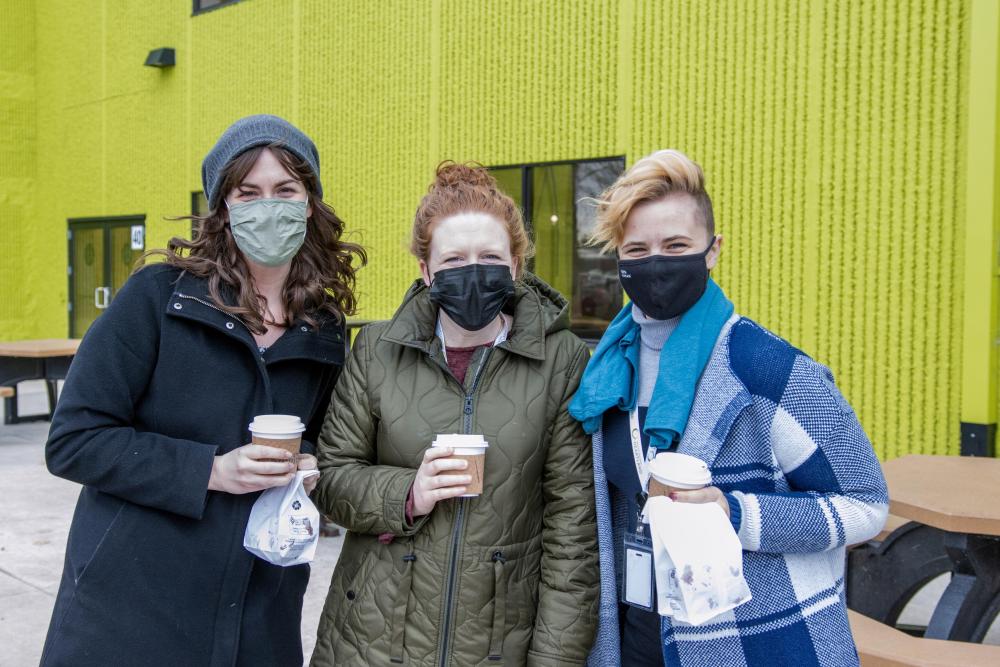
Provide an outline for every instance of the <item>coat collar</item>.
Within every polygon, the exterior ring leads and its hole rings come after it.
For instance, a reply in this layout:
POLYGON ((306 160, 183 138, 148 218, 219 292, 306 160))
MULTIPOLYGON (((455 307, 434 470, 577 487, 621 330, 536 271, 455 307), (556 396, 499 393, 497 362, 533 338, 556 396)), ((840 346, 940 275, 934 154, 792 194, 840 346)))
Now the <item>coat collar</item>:
MULTIPOLYGON (((175 283, 174 290, 166 306, 166 312, 168 316, 194 321, 218 331, 227 337, 236 340, 250 348, 256 357, 261 355, 250 331, 239 318, 216 307, 209 294, 207 281, 183 271, 175 283)), ((346 353, 346 338, 344 325, 327 316, 321 316, 317 327, 298 319, 267 351, 264 359, 267 364, 290 359, 301 359, 343 366, 346 353)), ((231 291, 224 290, 222 296, 225 303, 234 303, 235 299, 231 291)))
MULTIPOLYGON (((382 340, 418 349, 435 357, 440 351, 440 341, 436 334, 438 308, 429 298, 429 288, 418 278, 410 288, 389 324, 381 336, 382 340)), ((503 310, 513 317, 508 339, 497 347, 527 358, 541 360, 545 358, 546 320, 540 295, 528 286, 518 282, 512 300, 503 310)))
POLYGON ((751 395, 732 370, 729 359, 730 349, 730 336, 733 325, 741 318, 734 314, 726 323, 720 333, 711 357, 699 382, 689 418, 677 451, 695 456, 707 463, 711 468, 735 420, 744 409, 751 404, 751 395))

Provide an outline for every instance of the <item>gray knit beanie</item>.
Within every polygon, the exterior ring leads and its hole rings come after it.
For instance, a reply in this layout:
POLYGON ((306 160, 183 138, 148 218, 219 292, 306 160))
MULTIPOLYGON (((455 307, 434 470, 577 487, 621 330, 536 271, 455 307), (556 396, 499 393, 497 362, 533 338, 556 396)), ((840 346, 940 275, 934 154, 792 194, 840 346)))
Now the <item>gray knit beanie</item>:
POLYGON ((214 209, 218 201, 222 170, 236 157, 250 148, 275 144, 281 146, 309 164, 317 179, 318 196, 322 198, 322 185, 319 179, 320 172, 318 152, 312 140, 286 120, 272 115, 253 115, 241 119, 232 124, 222 135, 203 160, 202 169, 202 177, 203 187, 210 209, 214 209))

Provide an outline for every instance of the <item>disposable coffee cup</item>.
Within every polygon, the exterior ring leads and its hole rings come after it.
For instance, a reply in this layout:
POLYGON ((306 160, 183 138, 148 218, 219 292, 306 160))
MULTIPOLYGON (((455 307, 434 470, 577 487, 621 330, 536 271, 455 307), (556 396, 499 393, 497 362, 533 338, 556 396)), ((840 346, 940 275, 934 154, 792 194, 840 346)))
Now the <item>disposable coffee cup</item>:
MULTIPOLYGON (((253 444, 285 449, 294 455, 293 458, 297 459, 300 453, 301 439, 305 427, 298 416, 274 414, 274 415, 257 415, 249 426, 253 444)), ((280 461, 279 459, 262 459, 280 461)))
POLYGON ((467 492, 459 497, 476 497, 482 494, 484 477, 486 449, 490 446, 481 435, 453 434, 438 434, 431 447, 449 447, 453 449, 453 454, 450 458, 466 460, 468 464, 466 471, 453 471, 452 474, 469 474, 473 480, 466 486, 467 492))
POLYGON ((706 463, 696 457, 675 452, 660 452, 649 464, 650 475, 648 489, 648 496, 665 496, 674 491, 678 491, 699 489, 711 484, 711 474, 706 463))

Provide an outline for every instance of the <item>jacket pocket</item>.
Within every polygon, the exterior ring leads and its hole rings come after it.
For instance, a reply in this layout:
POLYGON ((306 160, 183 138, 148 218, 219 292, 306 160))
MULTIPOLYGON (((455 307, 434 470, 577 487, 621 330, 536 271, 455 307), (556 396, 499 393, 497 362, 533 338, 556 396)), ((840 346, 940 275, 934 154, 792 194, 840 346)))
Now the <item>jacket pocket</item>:
POLYGON ((70 547, 72 573, 76 587, 81 586, 86 579, 92 577, 102 558, 106 559, 109 552, 114 550, 113 546, 122 515, 128 503, 122 499, 105 524, 101 519, 94 521, 88 521, 86 526, 82 525, 82 520, 77 533, 85 531, 86 535, 74 535, 73 543, 70 547), (93 544, 92 549, 88 549, 88 544, 93 544))
MULTIPOLYGON (((46 642, 45 658, 48 654, 48 646, 61 631, 67 620, 75 610, 79 613, 77 602, 85 583, 93 581, 97 577, 97 586, 101 586, 101 569, 107 569, 106 562, 114 563, 114 538, 127 502, 119 499, 117 509, 111 504, 101 508, 104 512, 94 511, 78 512, 79 518, 75 518, 67 548, 67 569, 73 580, 73 589, 62 606, 57 599, 56 610, 62 607, 58 618, 53 617, 50 635, 46 642)), ((112 497, 101 494, 98 500, 105 501, 112 497)))
POLYGON ((370 566, 368 553, 363 551, 359 554, 354 550, 345 549, 339 558, 333 574, 323 613, 324 627, 320 629, 323 636, 332 633, 338 635, 342 634, 343 626, 347 616, 357 599, 357 591, 359 582, 363 580, 365 573, 370 566))
POLYGON ((358 652, 365 656, 383 656, 388 654, 391 638, 385 629, 390 626, 397 589, 396 573, 388 550, 375 543, 367 545, 360 557, 360 565, 344 592, 342 600, 346 608, 338 632, 340 640, 350 642, 358 652))

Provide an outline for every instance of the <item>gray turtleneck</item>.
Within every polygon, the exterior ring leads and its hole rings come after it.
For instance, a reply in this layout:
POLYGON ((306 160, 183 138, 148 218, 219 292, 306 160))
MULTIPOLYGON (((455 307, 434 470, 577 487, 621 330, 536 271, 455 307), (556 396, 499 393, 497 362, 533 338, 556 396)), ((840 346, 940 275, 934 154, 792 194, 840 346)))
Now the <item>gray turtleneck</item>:
POLYGON ((640 339, 638 397, 638 406, 648 407, 658 374, 661 350, 680 320, 680 316, 667 320, 658 320, 647 317, 637 306, 632 305, 632 319, 641 326, 640 339))

